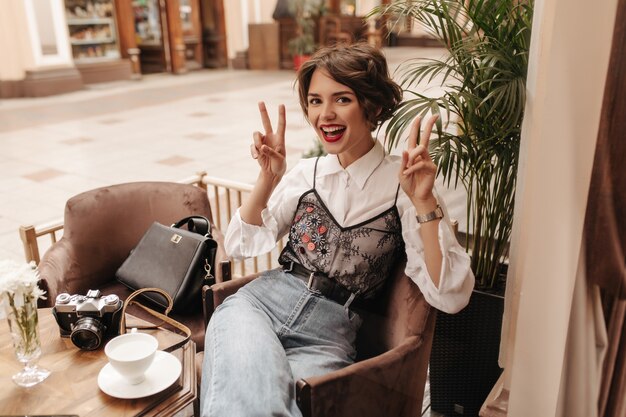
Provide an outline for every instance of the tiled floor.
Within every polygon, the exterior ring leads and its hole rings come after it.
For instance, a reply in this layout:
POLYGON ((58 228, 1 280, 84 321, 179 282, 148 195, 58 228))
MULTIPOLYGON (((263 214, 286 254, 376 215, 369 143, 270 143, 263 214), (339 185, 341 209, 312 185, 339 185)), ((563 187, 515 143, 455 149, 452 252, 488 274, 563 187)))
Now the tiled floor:
POLYGON ((161 75, 145 77, 143 81, 109 84, 107 89, 91 90, 43 99, 6 100, 0 104, 0 258, 23 258, 17 231, 19 225, 47 222, 62 216, 65 201, 73 195, 85 190, 114 183, 141 180, 178 180, 205 169, 209 174, 247 182, 254 181, 257 168, 249 156, 249 145, 252 131, 260 128, 256 100, 265 99, 271 109, 283 102, 288 106, 289 136, 289 163, 294 164, 301 154, 311 146, 314 138, 300 113, 292 88, 292 72, 259 73, 244 71, 204 71, 180 77, 161 75))
MULTIPOLYGON (((258 71, 204 70, 179 76, 165 74, 146 76, 140 81, 125 81, 92 86, 79 92, 39 99, 13 99, 0 102, 0 258, 24 259, 18 232, 19 225, 40 224, 61 218, 66 199, 82 191, 114 183, 143 180, 179 180, 204 169, 210 175, 251 183, 256 178, 257 164, 248 156, 252 131, 262 129, 256 103, 264 99, 274 117, 279 103, 287 105, 287 143, 288 163, 290 167, 315 143, 315 135, 304 120, 293 87, 294 73, 290 71, 258 71)), ((386 51, 392 69, 406 59, 418 57, 441 57, 443 50, 430 48, 393 48, 386 51)), ((445 190, 444 194, 451 216, 464 223, 464 194, 445 190)), ((431 89, 431 95, 439 90, 431 89)))

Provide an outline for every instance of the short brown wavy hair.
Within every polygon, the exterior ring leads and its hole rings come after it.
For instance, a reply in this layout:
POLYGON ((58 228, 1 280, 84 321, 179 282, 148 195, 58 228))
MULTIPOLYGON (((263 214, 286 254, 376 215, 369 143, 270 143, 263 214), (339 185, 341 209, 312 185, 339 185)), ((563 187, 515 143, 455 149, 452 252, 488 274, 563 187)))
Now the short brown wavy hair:
POLYGON ((308 115, 308 92, 313 74, 316 69, 324 69, 337 82, 351 88, 354 92, 360 105, 363 109, 365 118, 371 123, 371 131, 391 117, 396 110, 402 99, 402 89, 390 78, 386 60, 381 51, 365 43, 358 43, 351 45, 338 45, 322 48, 315 52, 311 58, 300 67, 296 80, 299 96, 300 104, 304 113, 308 115))

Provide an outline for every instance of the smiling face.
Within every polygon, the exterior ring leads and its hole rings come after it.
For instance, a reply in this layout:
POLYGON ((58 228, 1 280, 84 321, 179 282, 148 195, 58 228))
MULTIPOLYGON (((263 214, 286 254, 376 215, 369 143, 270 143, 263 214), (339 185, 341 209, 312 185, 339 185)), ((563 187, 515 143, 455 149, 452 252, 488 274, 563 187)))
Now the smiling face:
POLYGON ((371 135, 370 124, 365 117, 363 109, 352 89, 335 81, 324 69, 316 69, 312 76, 307 95, 307 112, 308 120, 315 129, 327 153, 338 155, 339 163, 345 168, 365 154, 374 146, 374 140, 371 135))

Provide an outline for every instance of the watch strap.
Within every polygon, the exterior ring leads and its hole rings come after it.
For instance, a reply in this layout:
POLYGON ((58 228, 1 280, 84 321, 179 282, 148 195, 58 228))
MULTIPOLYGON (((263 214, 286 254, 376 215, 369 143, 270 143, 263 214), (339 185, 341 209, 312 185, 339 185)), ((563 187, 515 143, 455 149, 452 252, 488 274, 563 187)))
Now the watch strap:
POLYGON ((420 224, 443 218, 443 212, 442 208, 438 205, 437 205, 436 209, 428 213, 424 214, 416 214, 416 218, 418 222, 420 224))

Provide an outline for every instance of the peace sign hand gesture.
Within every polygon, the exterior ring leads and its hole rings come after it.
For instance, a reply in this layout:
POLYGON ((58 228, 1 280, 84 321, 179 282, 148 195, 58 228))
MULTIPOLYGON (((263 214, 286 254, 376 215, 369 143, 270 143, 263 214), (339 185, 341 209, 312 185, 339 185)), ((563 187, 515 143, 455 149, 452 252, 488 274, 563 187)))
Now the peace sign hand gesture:
POLYGON ((421 117, 417 117, 412 126, 407 150, 403 151, 402 156, 402 161, 399 176, 400 184, 403 190, 409 197, 415 206, 434 200, 433 190, 437 167, 432 160, 428 151, 429 141, 433 126, 439 116, 434 114, 426 123, 424 131, 420 138, 421 117))
POLYGON ((253 143, 251 146, 251 154, 253 158, 258 160, 260 166, 263 174, 269 175, 275 179, 281 179, 286 170, 285 131, 285 106, 281 104, 279 110, 278 126, 276 132, 273 131, 271 122, 264 102, 259 102, 258 105, 265 132, 265 135, 257 131, 253 133, 253 143))

